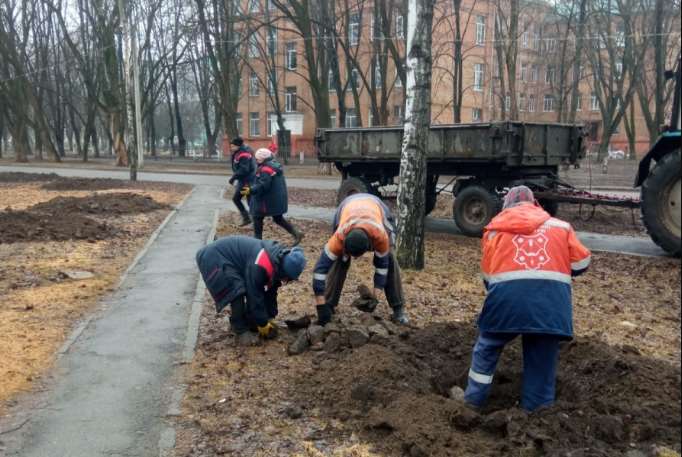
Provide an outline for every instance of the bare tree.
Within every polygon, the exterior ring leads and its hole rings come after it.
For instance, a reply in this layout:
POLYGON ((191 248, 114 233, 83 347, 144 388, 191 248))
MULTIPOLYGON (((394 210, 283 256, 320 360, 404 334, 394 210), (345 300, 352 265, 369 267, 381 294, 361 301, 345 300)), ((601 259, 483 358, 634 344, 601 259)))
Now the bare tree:
POLYGON ((433 17, 435 0, 410 0, 408 4, 407 71, 407 98, 400 170, 400 183, 398 193, 398 212, 399 220, 397 253, 399 264, 405 268, 424 269, 424 227, 427 175, 427 147, 431 116, 431 87, 432 65, 431 46, 433 17))

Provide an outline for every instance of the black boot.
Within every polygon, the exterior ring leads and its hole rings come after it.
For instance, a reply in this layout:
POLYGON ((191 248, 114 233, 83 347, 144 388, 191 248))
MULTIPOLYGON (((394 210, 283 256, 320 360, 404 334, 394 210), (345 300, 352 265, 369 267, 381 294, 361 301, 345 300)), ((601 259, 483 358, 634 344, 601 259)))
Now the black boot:
POLYGON ((238 226, 243 227, 250 225, 252 222, 250 215, 247 213, 242 213, 242 223, 238 226))
POLYGON ((293 227, 292 229, 292 233, 291 233, 294 238, 294 242, 293 242, 292 246, 296 246, 300 244, 305 236, 304 233, 297 229, 298 228, 293 227))

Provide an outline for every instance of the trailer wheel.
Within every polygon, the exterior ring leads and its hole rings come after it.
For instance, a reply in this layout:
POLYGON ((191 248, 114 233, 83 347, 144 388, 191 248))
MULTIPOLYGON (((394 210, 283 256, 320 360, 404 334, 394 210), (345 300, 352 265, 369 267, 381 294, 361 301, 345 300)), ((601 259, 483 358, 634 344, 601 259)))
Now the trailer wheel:
POLYGON ((474 237, 481 236, 484 228, 499 211, 500 207, 500 200, 496 195, 484 187, 477 185, 470 185, 461 190, 456 196, 453 205, 453 214, 454 220, 461 232, 465 235, 474 237))
POLYGON ((351 195, 362 193, 368 193, 376 195, 376 192, 372 188, 368 182, 361 178, 353 177, 348 177, 342 181, 337 194, 337 204, 339 204, 346 198, 351 195))
POLYGON ((681 194, 681 154, 679 149, 660 159, 642 185, 641 196, 642 201, 641 206, 643 222, 649 234, 654 242, 668 252, 679 257, 681 253, 681 211, 682 207, 681 194))
POLYGON ((543 199, 539 199, 539 203, 544 210, 553 217, 557 215, 559 208, 559 202, 553 200, 543 199))

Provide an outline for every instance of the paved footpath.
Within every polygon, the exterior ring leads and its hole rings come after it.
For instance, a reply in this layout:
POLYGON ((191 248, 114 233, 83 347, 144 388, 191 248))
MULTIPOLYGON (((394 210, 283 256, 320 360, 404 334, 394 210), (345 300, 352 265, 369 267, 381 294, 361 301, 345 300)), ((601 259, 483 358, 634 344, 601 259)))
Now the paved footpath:
POLYGON ((29 408, 28 417, 17 432, 0 435, 0 455, 27 457, 128 457, 159 456, 159 446, 172 446, 172 436, 168 437, 162 418, 167 414, 175 396, 173 377, 188 345, 192 345, 196 330, 188 326, 199 279, 194 258, 196 251, 205 244, 213 225, 215 209, 226 204, 220 199, 219 188, 199 185, 170 219, 116 291, 104 301, 101 311, 97 313, 58 361, 54 370, 53 381, 39 407, 29 408))

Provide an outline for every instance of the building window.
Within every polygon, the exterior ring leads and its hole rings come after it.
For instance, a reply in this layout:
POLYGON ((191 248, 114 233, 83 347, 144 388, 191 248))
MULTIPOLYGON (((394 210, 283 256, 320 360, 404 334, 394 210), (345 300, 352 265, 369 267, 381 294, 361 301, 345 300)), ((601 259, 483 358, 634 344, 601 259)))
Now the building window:
POLYGON ((277 29, 273 27, 269 27, 267 30, 267 36, 266 43, 268 51, 268 54, 271 59, 274 59, 277 53, 277 29))
POLYGON ((330 111, 330 115, 331 127, 333 128, 337 127, 337 113, 335 109, 333 109, 330 111))
POLYGON ((351 71, 351 83, 352 87, 356 89, 359 88, 359 71, 355 68, 354 67, 351 71))
POLYGON ((260 83, 257 74, 253 71, 252 71, 249 78, 249 96, 254 97, 259 96, 260 92, 260 83))
POLYGON ((484 64, 474 64, 474 91, 483 91, 484 68, 484 64))
POLYGON ((277 9, 276 5, 274 4, 272 0, 266 0, 266 7, 268 11, 276 11, 277 9))
POLYGON ((504 99, 504 106, 505 112, 510 112, 511 110, 511 99, 510 95, 506 95, 504 99))
POLYGON ((268 78, 268 95, 273 98, 276 94, 276 74, 273 72, 268 78))
POLYGON ((348 128, 353 128, 358 127, 358 121, 356 109, 352 108, 347 110, 345 121, 345 127, 348 128))
POLYGON ((576 107, 576 111, 582 111, 582 98, 581 94, 577 94, 577 100, 576 107))
POLYGON ((235 118, 236 128, 238 133, 241 134, 243 133, 243 120, 242 113, 240 112, 235 114, 235 118))
POLYGON ((545 82, 548 84, 552 84, 555 82, 556 72, 555 67, 552 65, 548 65, 550 66, 547 66, 545 82))
POLYGON ((292 71, 297 69, 297 51, 295 42, 288 42, 286 45, 286 69, 292 71))
POLYGON ((273 112, 268 112, 267 116, 266 133, 268 137, 272 137, 274 133, 276 130, 276 114, 273 112))
POLYGON ((479 14, 476 18, 476 45, 482 45, 485 43, 486 35, 486 17, 479 14))
POLYGON ((599 111, 599 101, 597 95, 594 93, 592 93, 591 98, 591 103, 590 105, 591 111, 599 111))
POLYGON ((383 77, 381 63, 378 58, 377 58, 375 62, 374 69, 374 84, 375 88, 381 88, 383 83, 383 77))
POLYGON ((396 67, 395 76, 395 87, 397 88, 401 88, 403 87, 402 78, 401 80, 399 73, 398 75, 398 70, 396 67))
POLYGON ((334 72, 332 69, 329 69, 328 74, 328 88, 329 92, 335 92, 336 90, 336 84, 334 72))
POLYGON ((254 14, 259 12, 260 10, 259 0, 249 0, 248 9, 249 13, 254 14))
POLYGON ((394 105, 393 110, 393 116, 395 120, 396 124, 401 124, 404 122, 403 107, 402 105, 394 105))
POLYGON ((255 33, 251 35, 250 34, 248 41, 249 44, 248 49, 248 56, 251 58, 255 58, 259 57, 260 52, 259 51, 258 37, 255 33))
POLYGON ((537 82, 539 74, 539 70, 538 65, 532 65, 531 68, 530 81, 533 82, 537 82))
POLYGON ((285 94, 285 112, 297 112, 297 91, 296 87, 287 87, 285 94))
POLYGON ((522 42, 522 48, 527 49, 529 45, 529 25, 530 24, 526 23, 523 30, 521 42, 522 42))
POLYGON ((475 122, 480 122, 482 119, 482 109, 480 108, 473 108, 472 111, 472 121, 475 122))
POLYGON ((251 137, 256 137, 260 136, 260 118, 258 112, 251 112, 249 119, 249 133, 251 137))
POLYGON ((536 27, 533 27, 532 40, 532 49, 538 51, 540 48, 541 39, 541 35, 539 31, 538 31, 536 27))
POLYGON ((545 40, 545 48, 548 53, 552 53, 555 52, 556 46, 556 39, 554 38, 548 38, 546 39, 545 40))
POLYGON ((554 97, 551 95, 545 95, 544 97, 543 110, 545 112, 553 112, 554 110, 554 97))
POLYGON ((619 78, 620 78, 623 72, 623 63, 621 62, 616 62, 615 67, 615 75, 619 78))
POLYGON ((531 112, 535 112, 536 110, 536 99, 535 95, 530 95, 528 98, 528 111, 531 112))
POLYGON ((526 81, 528 75, 527 74, 528 67, 527 63, 521 63, 520 68, 520 81, 526 81))
POLYGON ((367 126, 369 127, 373 127, 374 125, 374 117, 372 109, 370 108, 368 112, 368 122, 367 126))
POLYGON ((520 112, 522 112, 526 110, 527 102, 526 98, 526 94, 523 93, 519 95, 518 102, 518 107, 520 112))
POLYGON ((396 22, 395 26, 396 34, 397 39, 402 40, 406 39, 405 38, 404 17, 403 15, 397 15, 396 18, 396 22))
POLYGON ((349 42, 351 46, 355 46, 359 43, 360 35, 360 16, 357 12, 350 15, 349 30, 349 42))

